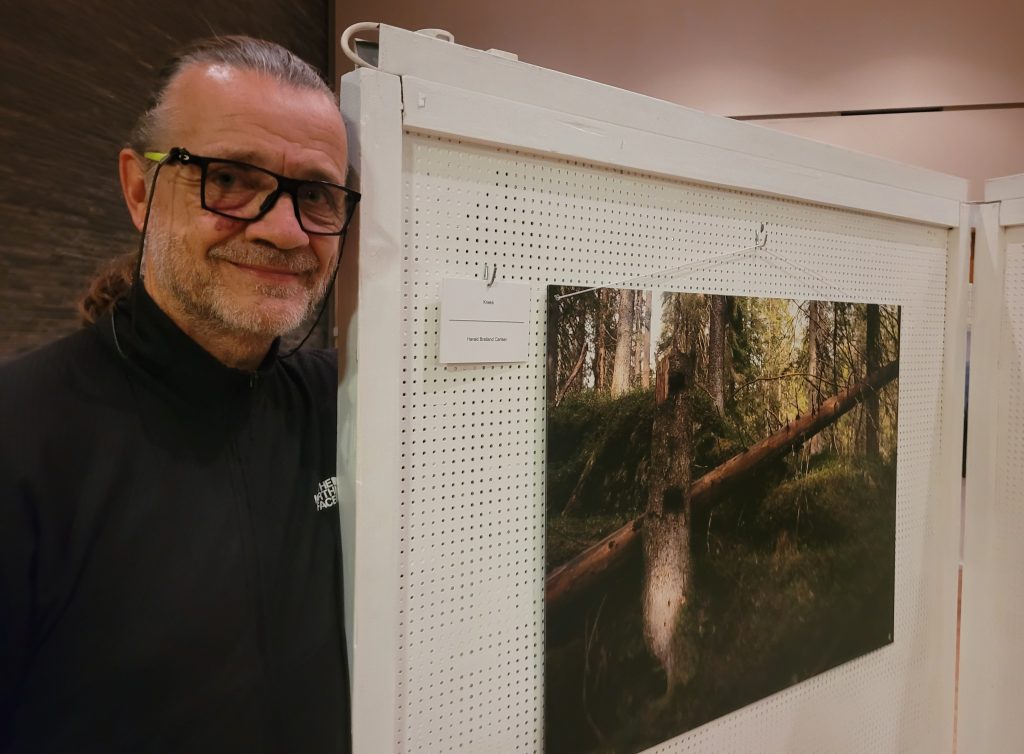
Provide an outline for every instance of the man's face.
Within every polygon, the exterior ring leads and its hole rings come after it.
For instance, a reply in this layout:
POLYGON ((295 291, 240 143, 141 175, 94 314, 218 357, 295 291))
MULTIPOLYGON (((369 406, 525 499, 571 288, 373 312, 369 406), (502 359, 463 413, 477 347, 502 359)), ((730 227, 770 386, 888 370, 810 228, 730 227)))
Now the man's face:
MULTIPOLYGON (((202 331, 246 339, 275 337, 297 327, 322 299, 337 259, 339 237, 307 234, 298 224, 292 198, 284 193, 269 212, 257 221, 237 221, 205 211, 200 204, 200 172, 197 167, 169 164, 160 170, 146 242, 144 277, 146 289, 166 313, 191 335, 202 331)), ((324 93, 295 88, 254 72, 219 65, 195 66, 180 74, 168 92, 167 144, 152 145, 163 152, 178 145, 197 155, 238 160, 290 177, 343 183, 347 159, 344 128, 337 108, 324 93)))

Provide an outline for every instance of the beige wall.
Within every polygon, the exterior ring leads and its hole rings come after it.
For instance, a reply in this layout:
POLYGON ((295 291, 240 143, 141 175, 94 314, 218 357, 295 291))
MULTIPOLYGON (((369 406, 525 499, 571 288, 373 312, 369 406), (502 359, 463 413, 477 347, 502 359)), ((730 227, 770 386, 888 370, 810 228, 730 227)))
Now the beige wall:
MULTIPOLYGON (((853 110, 1024 103, 1024 0, 897 0, 842 3, 831 0, 591 0, 587 3, 529 0, 507 3, 466 0, 335 0, 338 33, 352 22, 373 20, 407 28, 440 27, 455 33, 456 42, 485 49, 493 47, 518 53, 519 59, 711 112, 732 116, 825 113, 853 110)), ((974 179, 1024 172, 1024 107, 1001 109, 845 117, 837 116, 759 121, 803 136, 974 179)))

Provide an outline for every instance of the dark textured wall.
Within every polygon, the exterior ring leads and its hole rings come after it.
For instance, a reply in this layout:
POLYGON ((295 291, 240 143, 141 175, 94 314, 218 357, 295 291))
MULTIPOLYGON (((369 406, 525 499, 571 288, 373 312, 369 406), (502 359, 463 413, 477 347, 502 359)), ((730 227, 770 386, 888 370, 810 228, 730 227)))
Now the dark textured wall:
MULTIPOLYGON (((280 42, 323 71, 328 65, 330 30, 327 0, 196 0, 186 3, 157 3, 138 0, 75 3, 64 0, 36 0, 5 4, 0 14, 0 360, 31 349, 79 327, 73 305, 100 263, 137 245, 137 237, 125 209, 117 179, 117 153, 151 89, 156 72, 177 47, 188 40, 213 33, 244 33, 280 42)), ((325 326, 310 341, 325 343, 325 326)))

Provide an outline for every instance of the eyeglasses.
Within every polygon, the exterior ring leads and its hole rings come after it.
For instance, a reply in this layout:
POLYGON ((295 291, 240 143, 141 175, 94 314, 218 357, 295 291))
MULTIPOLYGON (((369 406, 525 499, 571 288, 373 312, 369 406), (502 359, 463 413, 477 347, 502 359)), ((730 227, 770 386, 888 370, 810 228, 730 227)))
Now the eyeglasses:
POLYGON ((359 193, 340 185, 324 181, 289 178, 243 162, 195 155, 180 147, 174 147, 168 153, 144 152, 146 158, 161 164, 176 163, 185 166, 196 166, 200 171, 200 196, 202 208, 213 213, 236 220, 257 221, 272 209, 282 194, 291 195, 298 224, 306 233, 318 235, 342 235, 348 226, 360 197, 359 193))

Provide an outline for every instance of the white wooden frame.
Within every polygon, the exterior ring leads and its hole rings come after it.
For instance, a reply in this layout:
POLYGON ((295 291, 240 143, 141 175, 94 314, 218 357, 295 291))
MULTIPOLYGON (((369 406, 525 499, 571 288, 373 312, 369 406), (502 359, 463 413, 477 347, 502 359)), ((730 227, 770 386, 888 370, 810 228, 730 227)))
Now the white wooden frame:
POLYGON ((985 202, 972 208, 976 231, 965 508, 958 734, 959 751, 1018 752, 1024 735, 1024 722, 1018 712, 1024 656, 1018 637, 1024 624, 1024 606, 1021 602, 1021 548, 1018 536, 1024 520, 1024 496, 1008 482, 1014 473, 1004 465, 1015 440, 1019 444, 1024 428, 1007 423, 1022 358, 1009 334, 1012 312, 1024 292, 1008 278, 1008 264, 1018 270, 1024 249, 1024 174, 989 180, 985 188, 985 202))
POLYGON ((388 730, 394 721, 397 619, 396 609, 376 609, 393 595, 398 578, 398 563, 392 535, 396 524, 398 429, 397 395, 400 370, 398 349, 380 348, 379 343, 396 343, 399 336, 399 265, 396 250, 401 244, 401 94, 399 78, 364 69, 346 77, 341 103, 350 136, 349 151, 354 182, 373 200, 364 203, 339 275, 349 295, 338 294, 348 308, 339 319, 340 326, 346 323, 339 398, 339 512, 342 524, 345 607, 356 751, 369 751, 367 731, 388 730), (356 313, 371 299, 380 315, 360 320, 356 313), (373 438, 375 453, 359 453, 364 438, 373 438), (359 381, 370 376, 380 389, 370 390, 359 381))
POLYGON ((985 183, 985 203, 999 203, 999 222, 1002 227, 1024 226, 1024 174, 991 179, 985 183))

